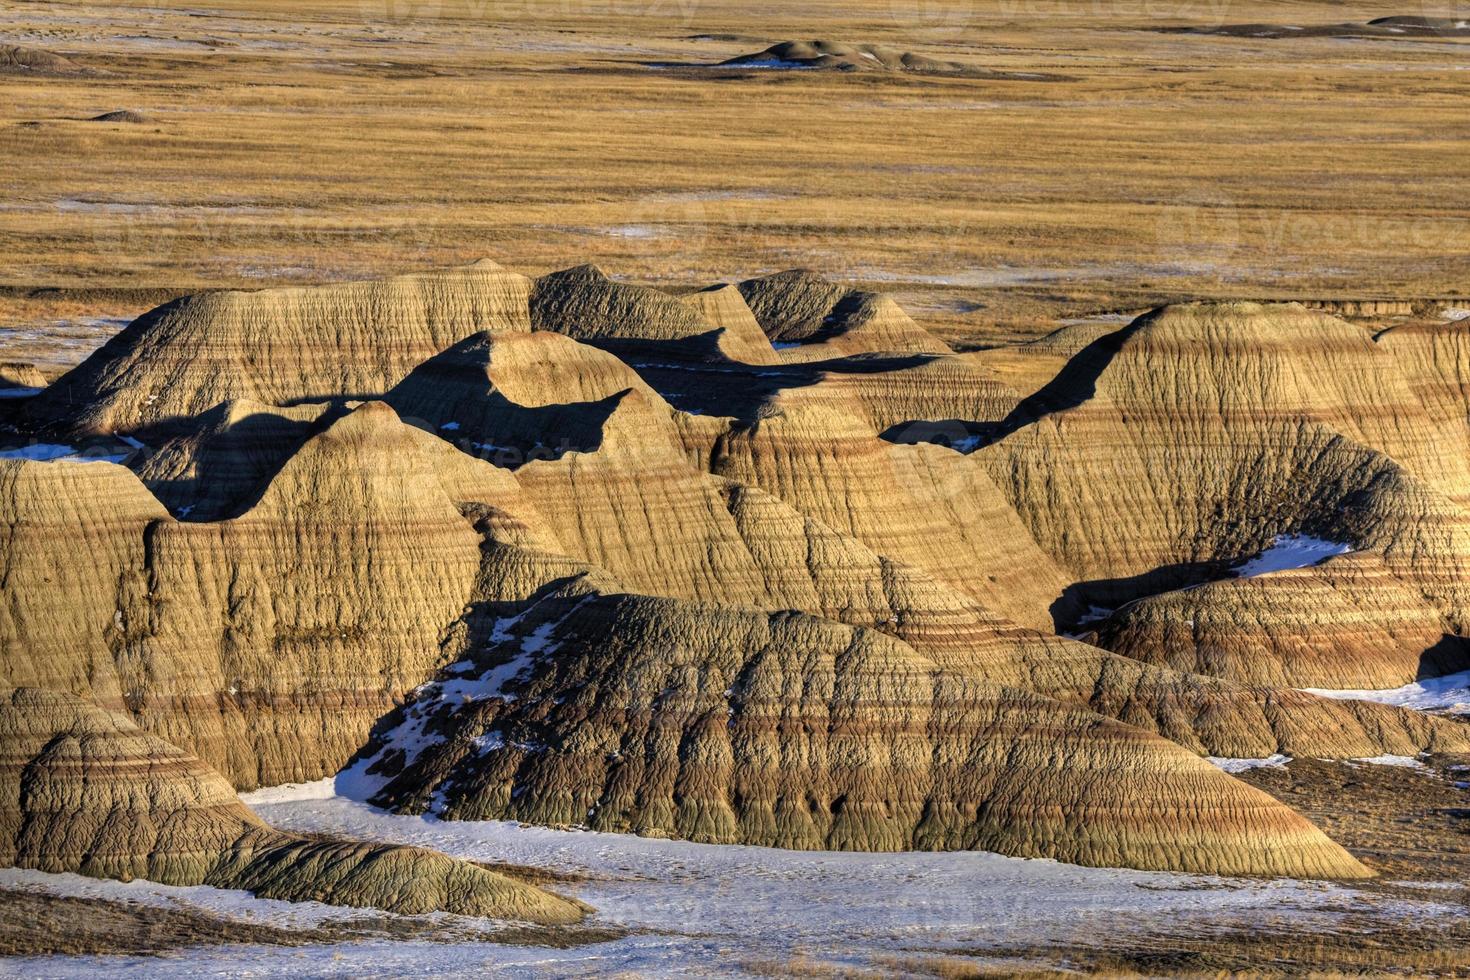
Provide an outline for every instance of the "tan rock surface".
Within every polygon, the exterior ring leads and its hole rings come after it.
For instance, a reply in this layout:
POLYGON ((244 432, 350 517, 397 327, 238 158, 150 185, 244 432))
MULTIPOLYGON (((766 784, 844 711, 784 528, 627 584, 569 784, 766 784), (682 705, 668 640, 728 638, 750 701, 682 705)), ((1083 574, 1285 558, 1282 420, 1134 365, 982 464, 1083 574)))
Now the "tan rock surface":
POLYGON ((1087 586, 1090 601, 1106 606, 1221 573, 1223 563, 1255 555, 1281 533, 1306 533, 1380 551, 1395 574, 1417 582, 1461 622, 1464 608, 1466 516, 1459 503, 1469 486, 1465 422, 1426 409, 1390 354, 1359 327, 1300 307, 1236 303, 1166 308, 1099 340, 1075 356, 1051 384, 1024 402, 1004 428, 1010 434, 977 454, 1044 550, 1087 586))
POLYGON ((33 363, 19 361, 2 361, 0 365, 0 389, 11 388, 44 388, 48 383, 46 378, 33 363))
POLYGON ((739 283, 739 289, 750 309, 772 343, 797 346, 780 350, 785 360, 816 360, 871 352, 947 353, 951 348, 921 328, 887 296, 847 289, 806 270, 793 270, 739 283))

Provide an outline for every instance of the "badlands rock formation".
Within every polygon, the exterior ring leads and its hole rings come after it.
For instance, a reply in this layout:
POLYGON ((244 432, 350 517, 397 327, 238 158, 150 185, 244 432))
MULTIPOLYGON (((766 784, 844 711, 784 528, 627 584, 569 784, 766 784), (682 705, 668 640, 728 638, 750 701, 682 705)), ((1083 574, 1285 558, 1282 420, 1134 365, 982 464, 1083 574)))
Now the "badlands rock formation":
POLYGON ((60 75, 86 74, 86 69, 70 59, 64 56, 40 49, 9 45, 0 46, 0 72, 13 73, 60 75))
POLYGON ((1316 697, 1295 688, 1390 686, 1462 667, 1470 549, 1466 348, 1452 324, 1379 333, 1295 306, 1183 306, 1014 350, 956 354, 888 300, 798 272, 678 293, 618 282, 587 266, 531 280, 486 264, 371 283, 187 297, 148 314, 25 407, 34 435, 130 439, 128 464, 0 460, 0 685, 61 694, 243 788, 349 773, 381 805, 457 819, 504 818, 723 842, 858 849, 979 848, 1093 864, 1238 873, 1357 877, 1371 872, 1301 817, 1198 757, 1351 757, 1470 751, 1462 722, 1383 705, 1316 697), (1354 549, 1322 565, 1236 580, 1232 570, 1285 535, 1310 535, 1354 549))
POLYGON ((501 626, 481 658, 458 665, 422 694, 399 727, 385 734, 387 754, 433 730, 441 735, 412 759, 386 754, 379 768, 400 771, 379 800, 417 810, 437 795, 450 819, 504 818, 684 837, 705 842, 870 850, 978 848, 1095 864, 1165 865, 1186 869, 1356 877, 1366 872, 1357 862, 1295 814, 1168 742, 1019 691, 992 687, 939 667, 889 636, 796 613, 770 613, 650 597, 585 594, 544 598, 511 624, 501 626))
POLYGON ((1448 400, 1422 398, 1402 360, 1361 327, 1299 307, 1235 303, 1168 308, 1142 318, 1084 348, 1045 386, 1019 404, 997 427, 996 441, 976 454, 1043 548, 1076 579, 1080 596, 1108 608, 1162 589, 1219 576, 1229 563, 1257 554, 1280 535, 1302 533, 1378 552, 1393 572, 1426 591, 1458 627, 1465 611, 1465 496, 1470 483, 1465 416, 1448 411, 1448 400))
POLYGON ((1424 678, 1470 669, 1470 642, 1455 634, 1446 619, 1413 586, 1394 576, 1376 554, 1357 553, 1335 558, 1319 566, 1286 570, 1254 578, 1230 579, 1138 600, 1118 611, 1099 627, 1097 643, 1141 661, 1252 684, 1353 690, 1393 688, 1424 678))
POLYGON ((846 289, 805 270, 793 270, 739 283, 739 291, 768 338, 799 351, 802 359, 815 359, 873 352, 949 352, 946 344, 921 329, 891 298, 878 294, 846 289))

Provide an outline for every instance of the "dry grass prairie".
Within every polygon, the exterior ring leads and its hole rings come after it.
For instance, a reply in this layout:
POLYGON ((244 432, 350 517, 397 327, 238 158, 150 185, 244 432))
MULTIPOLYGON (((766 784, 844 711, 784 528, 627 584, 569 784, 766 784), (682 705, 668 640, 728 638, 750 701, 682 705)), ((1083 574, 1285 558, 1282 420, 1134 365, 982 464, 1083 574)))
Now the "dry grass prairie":
POLYGON ((1455 10, 1379 3, 1264 0, 866 0, 750 6, 725 0, 201 0, 184 9, 39 0, 8 4, 0 42, 62 54, 84 73, 0 72, 0 133, 6 185, 0 220, 0 327, 44 323, 73 295, 87 296, 91 315, 128 316, 172 291, 362 277, 489 256, 529 273, 595 260, 618 276, 657 282, 713 281, 800 265, 895 291, 925 323, 954 339, 983 343, 1039 333, 1064 316, 1197 296, 1441 298, 1470 292, 1470 199, 1467 41, 1457 38, 1222 37, 1161 30, 1255 22, 1309 25, 1455 10), (992 70, 1043 76, 1001 79, 878 72, 717 71, 698 68, 790 37, 878 43, 992 70), (98 122, 92 117, 126 108, 144 121, 98 122))

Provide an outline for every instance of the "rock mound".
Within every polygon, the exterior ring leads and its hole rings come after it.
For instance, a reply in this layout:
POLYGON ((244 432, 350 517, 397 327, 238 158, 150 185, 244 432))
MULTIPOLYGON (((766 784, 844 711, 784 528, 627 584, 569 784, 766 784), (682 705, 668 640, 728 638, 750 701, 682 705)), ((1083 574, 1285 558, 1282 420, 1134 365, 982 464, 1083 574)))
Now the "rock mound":
POLYGON ((727 287, 715 287, 679 298, 649 287, 617 282, 593 265, 583 265, 538 278, 531 300, 531 316, 535 329, 560 333, 580 341, 625 350, 659 349, 677 357, 716 357, 751 363, 768 363, 775 354, 737 295, 732 295, 727 287))
POLYGON ((1088 602, 1108 608, 1153 592, 1221 576, 1230 563, 1258 554, 1281 535, 1303 534, 1381 552, 1392 569, 1440 596, 1455 623, 1461 622, 1466 487, 1465 418, 1423 399, 1393 354, 1359 326, 1297 307, 1233 303, 1167 307, 1096 341, 1074 356, 1052 382, 1020 404, 998 428, 1002 437, 977 454, 1043 548, 1078 579, 1088 602))
POLYGON ((167 884, 249 889, 260 897, 376 908, 408 914, 442 912, 554 923, 578 921, 583 913, 578 905, 477 866, 418 848, 310 840, 273 830, 240 802, 229 784, 189 754, 141 731, 124 719, 61 692, 21 689, 0 693, 0 864, 126 880, 142 878, 167 884))
MULTIPOLYGON (((217 523, 175 523, 131 473, 111 463, 0 462, 0 523, 9 527, 0 554, 9 600, 0 606, 1 682, 71 691, 113 710, 128 711, 143 729, 194 752, 242 788, 322 778, 351 757, 377 718, 457 651, 455 630, 479 574, 481 536, 460 505, 530 513, 509 475, 399 421, 388 406, 369 403, 307 440, 271 477, 240 517, 217 523)), ((521 525, 487 516, 488 522, 510 535, 521 525)))
POLYGON ((722 66, 830 70, 850 72, 863 71, 890 71, 919 73, 964 74, 974 71, 970 66, 876 45, 866 44, 852 45, 823 40, 804 41, 792 40, 775 44, 759 52, 741 56, 722 62, 722 66))
POLYGON ((47 379, 35 365, 29 362, 13 361, 0 361, 0 390, 13 389, 43 389, 48 383, 47 379))
POLYGON ((572 452, 594 452, 602 445, 606 429, 621 406, 620 425, 644 407, 668 424, 673 410, 624 363, 612 355, 555 333, 505 334, 480 333, 420 365, 384 399, 404 417, 422 421, 426 427, 471 453, 511 469, 537 459, 555 459, 572 452))
POLYGON ((1421 592, 1393 575, 1376 554, 1362 553, 1337 558, 1321 566, 1285 570, 1257 577, 1218 581, 1193 589, 1144 598, 1117 611, 1097 628, 1099 645, 1147 663, 1253 684, 1301 688, 1361 690, 1397 688, 1419 679, 1470 669, 1470 640, 1460 637, 1421 592))
POLYGON ((1320 698, 1289 688, 1344 658, 1368 676, 1397 676, 1462 626, 1470 607, 1470 534, 1462 499, 1470 482, 1463 340, 1451 332, 1378 335, 1303 308, 1234 304, 1173 307, 1036 359, 1059 373, 1027 396, 996 379, 985 356, 952 354, 886 299, 794 272, 684 296, 617 283, 588 267, 529 281, 489 265, 370 283, 191 297, 151 313, 43 395, 45 423, 62 430, 127 433, 145 444, 133 466, 0 460, 0 682, 85 697, 246 787, 324 777, 354 756, 387 805, 454 816, 497 816, 726 841, 839 848, 976 847, 1090 863, 1242 873, 1356 876, 1366 871, 1297 815, 1202 762, 1197 755, 1354 757, 1470 749, 1466 725, 1393 707, 1320 698), (1101 632, 1117 653, 1053 634, 1058 622, 1215 577, 1287 534, 1310 534, 1357 549, 1321 567, 1158 597, 1117 612, 1101 632), (1296 643, 1326 608, 1341 631, 1296 643), (1207 625, 1186 638, 1174 626, 1182 615, 1207 625))
POLYGON ((806 360, 875 352, 948 353, 949 347, 913 322, 888 296, 846 289, 806 270, 792 270, 742 282, 737 287, 770 341, 781 346, 786 356, 806 360))
POLYGON ((1430 38, 1470 36, 1470 22, 1463 18, 1408 15, 1395 15, 1373 19, 1365 22, 1295 25, 1268 23, 1231 24, 1207 28, 1168 28, 1164 30, 1253 38, 1284 39, 1315 37, 1378 39, 1430 38))
POLYGON ((396 775, 377 798, 387 804, 422 809, 437 793, 449 818, 508 819, 726 843, 865 850, 976 848, 1090 864, 1334 877, 1363 877, 1366 869, 1293 812, 1166 742, 1020 692, 991 688, 945 672, 890 636, 794 614, 772 614, 627 595, 547 599, 496 632, 499 641, 425 690, 365 766, 396 775), (394 745, 424 744, 423 732, 435 733, 411 759, 394 745), (1070 802, 1060 813, 1049 804, 1063 794, 1070 802))

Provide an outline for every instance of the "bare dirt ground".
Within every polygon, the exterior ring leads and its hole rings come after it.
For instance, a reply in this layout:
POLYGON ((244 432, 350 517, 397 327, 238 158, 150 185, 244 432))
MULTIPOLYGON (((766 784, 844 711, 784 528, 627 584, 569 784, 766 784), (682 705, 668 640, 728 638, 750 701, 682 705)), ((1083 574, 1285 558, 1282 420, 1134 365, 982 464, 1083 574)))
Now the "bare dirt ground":
POLYGON ((1465 98, 1470 89, 1463 36, 1246 38, 1165 31, 1245 23, 1326 24, 1432 11, 1386 4, 1208 0, 1071 4, 978 0, 894 0, 764 5, 759 20, 730 0, 534 1, 492 6, 470 0, 203 0, 186 9, 41 1, 6 4, 0 42, 62 54, 80 72, 0 72, 0 139, 7 165, 0 213, 0 326, 31 327, 59 317, 58 301, 84 296, 87 316, 124 318, 181 289, 328 281, 491 257, 532 274, 591 260, 620 276, 656 282, 714 281, 800 265, 896 292, 925 323, 957 340, 991 342, 1043 332, 1064 316, 1196 296, 1424 298, 1470 293, 1465 98), (777 41, 812 37, 884 45, 1022 78, 700 68, 777 41), (144 121, 94 121, 115 109, 136 112, 144 121))

